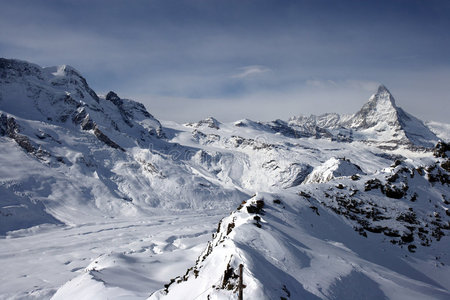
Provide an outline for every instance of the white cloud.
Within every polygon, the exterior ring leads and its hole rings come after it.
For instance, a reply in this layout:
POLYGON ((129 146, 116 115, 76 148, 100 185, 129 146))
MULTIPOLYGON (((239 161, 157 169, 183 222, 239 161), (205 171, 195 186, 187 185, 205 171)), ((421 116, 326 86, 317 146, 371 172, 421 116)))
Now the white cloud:
POLYGON ((332 80, 321 80, 313 79, 311 80, 306 80, 306 85, 308 86, 324 88, 332 86, 334 87, 339 85, 334 81, 332 80))
POLYGON ((256 76, 271 71, 270 69, 264 66, 258 65, 253 65, 249 66, 246 66, 238 69, 241 71, 239 73, 232 76, 230 77, 235 78, 241 78, 239 79, 246 78, 256 76))

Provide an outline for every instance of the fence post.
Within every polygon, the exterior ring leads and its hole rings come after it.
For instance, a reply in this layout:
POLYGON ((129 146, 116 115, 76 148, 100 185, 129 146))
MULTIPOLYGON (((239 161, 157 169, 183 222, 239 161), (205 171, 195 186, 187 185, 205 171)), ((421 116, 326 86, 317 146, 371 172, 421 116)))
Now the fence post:
POLYGON ((239 267, 239 277, 238 294, 238 300, 243 300, 243 264, 240 264, 239 267))

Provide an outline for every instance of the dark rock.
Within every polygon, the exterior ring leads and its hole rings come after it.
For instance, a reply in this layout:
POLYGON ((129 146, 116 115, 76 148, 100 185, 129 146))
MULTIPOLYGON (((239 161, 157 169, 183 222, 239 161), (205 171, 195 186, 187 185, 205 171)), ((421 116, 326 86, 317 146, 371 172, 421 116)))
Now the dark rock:
POLYGON ((122 105, 123 103, 123 102, 119 96, 115 93, 113 91, 109 91, 105 98, 105 99, 112 102, 117 106, 122 105))
POLYGON ((0 114, 0 134, 3 136, 7 136, 12 139, 23 149, 28 153, 32 154, 36 154, 38 150, 32 143, 28 137, 19 133, 20 131, 19 127, 15 119, 4 114, 0 114))
POLYGON ((405 234, 401 236, 401 239, 403 243, 410 243, 414 241, 414 237, 412 232, 405 234))
POLYGON ((392 163, 391 167, 394 168, 400 165, 402 162, 402 161, 398 159, 396 160, 395 160, 393 164, 392 163))
POLYGON ((303 197, 308 198, 308 199, 311 198, 311 195, 303 191, 300 191, 299 195, 303 197))
POLYGON ((248 213, 257 214, 262 212, 264 205, 264 201, 262 200, 257 200, 256 203, 256 205, 248 205, 246 208, 248 213))
POLYGON ((380 188, 382 191, 383 187, 383 186, 380 180, 378 179, 369 179, 365 184, 365 191, 369 191, 371 190, 380 188))
POLYGON ((241 201, 243 202, 238 206, 237 210, 241 210, 247 202, 244 200, 245 201, 241 201))
POLYGON ((367 238, 367 234, 362 227, 354 227, 355 231, 356 231, 361 235, 367 238))
POLYGON ((450 172, 450 159, 448 159, 442 163, 441 166, 442 168, 448 172, 450 172))
POLYGON ((442 141, 439 141, 436 145, 434 149, 433 153, 435 157, 447 158, 450 154, 450 144, 442 141))
POLYGON ((94 133, 97 138, 104 143, 109 146, 115 149, 118 149, 124 152, 126 150, 114 142, 100 130, 99 130, 97 126, 95 126, 94 133))
POLYGON ((399 178, 399 177, 398 173, 396 173, 391 176, 387 178, 387 182, 392 183, 396 182, 399 178))
POLYGON ((401 190, 395 186, 387 185, 386 185, 384 190, 387 197, 396 199, 400 199, 405 196, 406 192, 403 190, 401 190))
POLYGON ((360 176, 356 174, 355 174, 351 176, 351 179, 354 181, 356 181, 360 179, 360 176))
POLYGON ((237 279, 240 276, 234 272, 234 268, 230 266, 230 262, 229 264, 228 262, 226 270, 224 272, 222 284, 222 289, 226 289, 231 290, 234 288, 235 284, 233 281, 237 279))
POLYGON ((7 116, 4 114, 0 114, 0 136, 5 136, 7 132, 7 116))
POLYGON ((400 237, 400 235, 398 231, 394 229, 389 228, 385 228, 383 232, 386 236, 393 237, 400 237))
POLYGON ((227 235, 229 235, 235 226, 235 224, 236 223, 232 222, 228 224, 227 229, 227 235))
POLYGON ((96 124, 93 122, 89 116, 88 114, 83 120, 81 124, 81 128, 84 130, 89 131, 87 130, 92 130, 96 128, 96 124))
POLYGON ((413 212, 403 212, 405 213, 401 213, 396 219, 398 221, 403 221, 410 224, 419 224, 419 223, 416 218, 416 214, 413 212))
POLYGON ((316 206, 310 206, 311 209, 319 216, 320 216, 318 209, 316 206))
POLYGON ((408 245, 408 249, 411 253, 415 253, 416 252, 416 248, 417 248, 415 245, 411 244, 412 245, 408 245))
POLYGON ((132 114, 125 110, 123 106, 123 100, 115 93, 111 91, 106 95, 105 99, 112 102, 118 109, 121 116, 123 120, 129 127, 133 127, 133 123, 129 119, 133 117, 132 114))

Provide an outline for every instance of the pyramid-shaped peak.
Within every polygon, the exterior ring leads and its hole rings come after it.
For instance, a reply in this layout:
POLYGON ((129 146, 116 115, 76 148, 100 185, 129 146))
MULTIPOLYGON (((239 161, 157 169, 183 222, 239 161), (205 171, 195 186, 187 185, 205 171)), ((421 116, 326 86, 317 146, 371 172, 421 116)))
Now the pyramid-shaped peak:
POLYGON ((356 128, 369 128, 375 126, 384 122, 392 126, 395 125, 399 125, 398 114, 399 108, 396 106, 394 97, 384 85, 380 85, 376 93, 371 96, 369 100, 349 121, 351 127, 356 128))
POLYGON ((376 93, 370 98, 369 102, 375 102, 378 104, 382 104, 394 107, 395 108, 396 107, 394 98, 388 89, 383 85, 379 85, 379 86, 376 93))
POLYGON ((378 94, 386 93, 391 94, 390 92, 385 85, 382 84, 378 86, 377 93, 378 94))

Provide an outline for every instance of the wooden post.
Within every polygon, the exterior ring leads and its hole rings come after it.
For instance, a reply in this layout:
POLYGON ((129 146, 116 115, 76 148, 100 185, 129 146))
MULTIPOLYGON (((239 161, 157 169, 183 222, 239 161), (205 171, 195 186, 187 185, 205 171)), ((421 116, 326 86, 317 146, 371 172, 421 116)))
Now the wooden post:
POLYGON ((243 264, 240 264, 239 267, 239 277, 238 294, 238 300, 243 300, 243 264))

